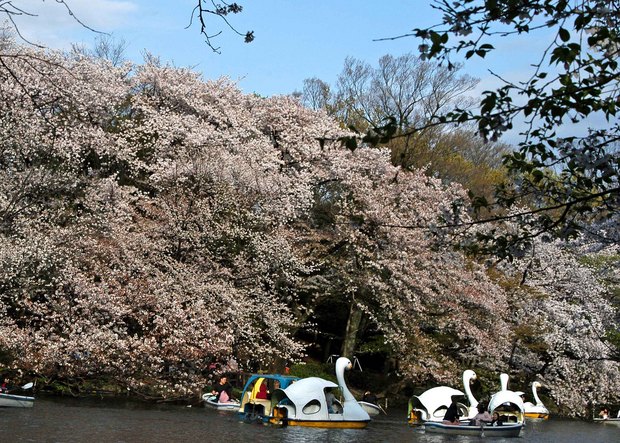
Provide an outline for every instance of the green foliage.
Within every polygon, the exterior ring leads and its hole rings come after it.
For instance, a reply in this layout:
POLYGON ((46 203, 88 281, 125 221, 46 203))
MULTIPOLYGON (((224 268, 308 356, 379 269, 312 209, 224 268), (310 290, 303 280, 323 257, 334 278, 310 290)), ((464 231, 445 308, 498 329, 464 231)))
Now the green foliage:
POLYGON ((386 116, 383 125, 373 127, 366 133, 362 135, 354 126, 349 126, 350 130, 354 131, 358 135, 341 137, 339 140, 345 147, 352 151, 358 148, 359 143, 358 139, 362 144, 366 144, 375 147, 385 144, 392 140, 396 133, 397 133, 398 127, 396 118, 392 116, 386 116))
POLYGON ((506 82, 494 91, 484 91, 478 111, 464 108, 436 115, 439 121, 447 123, 475 122, 482 137, 488 140, 496 140, 504 133, 513 128, 515 120, 524 118, 526 126, 518 150, 507 156, 504 163, 512 181, 499 187, 496 200, 488 208, 501 213, 518 205, 527 205, 529 209, 513 218, 523 228, 519 233, 507 235, 498 232, 477 238, 477 252, 493 252, 510 257, 515 246, 547 231, 568 239, 590 223, 618 217, 620 160, 617 141, 620 137, 620 126, 613 122, 617 114, 620 71, 616 56, 620 45, 620 15, 617 9, 600 0, 578 2, 538 0, 524 3, 510 0, 496 0, 482 5, 469 1, 437 1, 433 6, 443 12, 443 22, 447 30, 437 31, 432 28, 415 30, 415 35, 431 43, 419 45, 423 57, 439 59, 454 68, 452 57, 464 51, 465 58, 482 57, 496 48, 486 42, 492 36, 518 36, 542 28, 556 32, 548 52, 544 53, 532 76, 522 82, 506 82), (602 129, 591 128, 583 135, 558 136, 560 127, 583 122, 594 116, 604 117, 610 124, 602 129), (451 37, 465 36, 478 33, 477 37, 452 41, 451 37))
POLYGON ((311 377, 318 377, 336 382, 336 379, 334 371, 334 365, 330 363, 323 363, 312 361, 294 364, 291 368, 290 375, 302 378, 311 377))

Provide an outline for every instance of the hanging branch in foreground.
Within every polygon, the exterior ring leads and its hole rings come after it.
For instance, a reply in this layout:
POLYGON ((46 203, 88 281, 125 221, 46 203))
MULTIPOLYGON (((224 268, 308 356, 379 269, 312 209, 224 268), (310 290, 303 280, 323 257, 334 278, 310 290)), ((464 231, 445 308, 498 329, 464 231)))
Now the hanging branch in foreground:
MULTIPOLYGON (((36 17, 39 15, 25 10, 20 7, 15 5, 13 1, 4 1, 0 3, 0 15, 4 15, 6 18, 6 29, 12 28, 22 41, 32 46, 40 48, 45 48, 40 44, 34 43, 21 33, 19 26, 15 21, 15 17, 23 16, 36 17)), ((65 0, 57 0, 55 2, 65 7, 67 14, 71 17, 84 28, 96 33, 105 34, 100 31, 98 31, 89 26, 80 19, 65 0)))
POLYGON ((251 43, 254 39, 254 31, 247 31, 245 34, 239 31, 229 22, 228 17, 231 14, 237 14, 242 12, 243 7, 237 3, 218 2, 211 0, 207 2, 206 0, 198 0, 191 17, 189 27, 192 25, 194 17, 197 17, 200 24, 200 31, 205 37, 207 45, 216 53, 220 53, 220 47, 215 46, 212 40, 219 35, 223 32, 221 31, 213 33, 208 32, 211 26, 207 24, 208 18, 210 15, 218 17, 224 22, 226 26, 238 35, 244 37, 244 43, 251 43))
POLYGON ((546 233, 568 238, 596 223, 611 223, 617 225, 619 220, 620 125, 615 123, 620 103, 620 66, 617 61, 620 48, 620 10, 618 1, 589 0, 580 2, 535 0, 526 2, 507 0, 488 2, 437 0, 431 5, 442 13, 442 24, 393 38, 416 36, 422 39, 419 49, 423 59, 436 59, 452 68, 458 64, 452 60, 458 55, 468 59, 476 57, 482 59, 495 48, 492 43, 499 38, 509 37, 517 39, 540 30, 545 31, 541 38, 550 37, 529 77, 517 82, 511 82, 492 72, 504 84, 497 89, 483 92, 477 109, 460 109, 434 116, 431 125, 476 122, 480 135, 486 140, 495 140, 518 125, 522 125, 521 138, 518 149, 504 158, 504 165, 510 175, 510 181, 497 188, 493 202, 474 196, 472 211, 479 214, 482 209, 488 210, 483 221, 494 221, 524 205, 534 213, 543 212, 542 216, 524 218, 519 225, 523 233, 509 236, 494 232, 495 237, 482 239, 492 243, 496 252, 509 255, 508 249, 523 240, 546 233))

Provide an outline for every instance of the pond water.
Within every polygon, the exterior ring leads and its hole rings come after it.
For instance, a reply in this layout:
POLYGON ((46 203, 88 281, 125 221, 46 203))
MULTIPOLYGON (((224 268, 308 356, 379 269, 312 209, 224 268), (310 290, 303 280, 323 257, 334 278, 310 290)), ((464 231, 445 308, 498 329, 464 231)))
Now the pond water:
POLYGON ((436 443, 457 441, 462 442, 510 442, 525 441, 533 443, 605 443, 620 442, 620 426, 554 418, 541 422, 528 421, 520 438, 486 438, 425 434, 419 429, 409 427, 406 423, 404 410, 389 410, 389 414, 377 417, 365 430, 346 430, 291 427, 281 428, 239 422, 234 413, 217 411, 201 407, 189 407, 169 405, 146 405, 141 403, 92 399, 38 398, 33 409, 0 408, 0 442, 65 442, 98 443, 219 442, 231 443, 240 442, 331 442, 335 443, 366 442, 409 442, 436 443))

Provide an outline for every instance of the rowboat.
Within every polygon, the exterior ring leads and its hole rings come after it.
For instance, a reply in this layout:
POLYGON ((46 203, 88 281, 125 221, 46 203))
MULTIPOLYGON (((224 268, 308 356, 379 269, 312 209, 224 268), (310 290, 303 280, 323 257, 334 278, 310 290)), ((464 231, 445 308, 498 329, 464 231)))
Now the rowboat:
POLYGON ((523 427, 523 423, 507 424, 495 426, 487 425, 481 425, 477 426, 464 424, 449 424, 438 422, 427 421, 423 425, 425 432, 447 434, 486 437, 518 437, 523 427))
POLYGON ((204 402, 206 406, 219 410, 228 411, 233 411, 238 410, 240 406, 240 402, 236 400, 232 399, 227 402, 220 402, 217 400, 217 396, 209 393, 207 393, 202 396, 204 402))
POLYGON ((604 419, 600 418, 596 418, 595 417, 594 422, 610 424, 618 426, 620 426, 620 418, 612 418, 604 419))
POLYGON ((30 396, 26 396, 4 393, 0 393, 0 407, 8 407, 29 408, 33 407, 35 398, 30 396))

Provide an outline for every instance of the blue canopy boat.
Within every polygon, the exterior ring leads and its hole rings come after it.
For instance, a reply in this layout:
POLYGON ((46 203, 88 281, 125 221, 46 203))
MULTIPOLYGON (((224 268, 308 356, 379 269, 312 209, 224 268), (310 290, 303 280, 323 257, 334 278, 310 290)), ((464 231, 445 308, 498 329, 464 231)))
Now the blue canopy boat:
POLYGON ((257 422, 267 422, 272 414, 274 403, 272 403, 271 394, 277 389, 285 389, 300 378, 292 376, 277 374, 254 374, 248 380, 244 386, 240 404, 238 408, 238 414, 241 420, 248 423, 257 422), (265 398, 261 398, 261 386, 265 387, 263 392, 271 393, 265 398))

